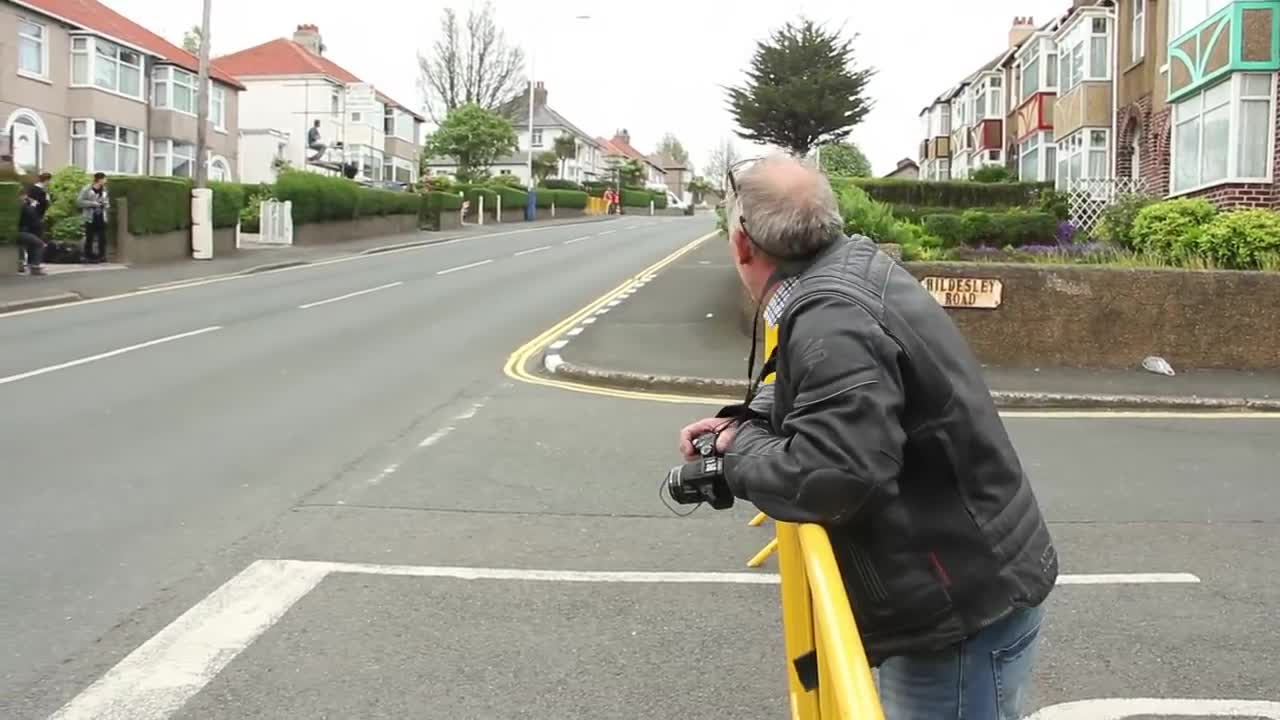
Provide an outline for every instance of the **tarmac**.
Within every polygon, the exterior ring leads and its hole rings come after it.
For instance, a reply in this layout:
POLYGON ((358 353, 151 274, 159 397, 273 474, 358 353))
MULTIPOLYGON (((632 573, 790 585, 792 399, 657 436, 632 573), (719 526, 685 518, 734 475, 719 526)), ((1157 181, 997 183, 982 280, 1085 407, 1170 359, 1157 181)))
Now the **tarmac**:
MULTIPOLYGON (((713 238, 651 278, 641 278, 634 290, 553 341, 544 355, 544 370, 562 378, 611 388, 692 396, 740 397, 746 390, 751 342, 739 305, 739 280, 724 245, 713 238)), ((1093 369, 1050 367, 983 367, 997 404, 1006 408, 1063 408, 1086 409, 1280 411, 1280 371, 1178 370, 1170 377, 1141 369, 1142 358, 1135 358, 1133 369, 1093 369)), ((765 359, 758 346, 757 367, 765 359)))

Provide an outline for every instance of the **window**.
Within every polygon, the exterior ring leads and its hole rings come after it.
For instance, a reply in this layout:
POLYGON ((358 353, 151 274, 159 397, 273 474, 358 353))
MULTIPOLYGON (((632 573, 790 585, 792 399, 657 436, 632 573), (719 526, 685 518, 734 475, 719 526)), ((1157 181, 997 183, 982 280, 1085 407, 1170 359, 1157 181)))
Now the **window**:
POLYGON ((543 129, 533 129, 531 137, 531 147, 543 147, 543 129))
POLYGON ((1131 61, 1136 63, 1144 59, 1146 39, 1145 30, 1146 8, 1146 0, 1132 0, 1131 29, 1131 61))
POLYGON ((194 173, 195 147, 191 144, 172 140, 164 139, 151 142, 152 152, 151 174, 159 176, 193 177, 194 173))
POLYGON ((232 180, 232 176, 229 168, 225 162, 219 158, 213 158, 209 164, 209 181, 226 182, 232 180))
POLYGON ((226 91, 224 87, 218 86, 210 83, 210 97, 209 120, 214 127, 218 129, 226 129, 226 91))
POLYGON ((48 78, 48 48, 46 40, 46 26, 19 18, 18 23, 18 70, 20 74, 41 78, 48 78))
POLYGON ((394 161, 393 169, 394 175, 389 175, 387 179, 402 183, 413 183, 413 163, 409 161, 397 158, 394 161))
POLYGON ((341 99, 338 91, 334 90, 331 94, 331 114, 336 115, 340 113, 341 99))
POLYGON ((72 85, 91 86, 139 100, 143 99, 143 84, 142 80, 143 58, 139 53, 99 38, 83 36, 72 37, 72 85))
POLYGON ((1027 56, 1021 63, 1022 71, 1022 87, 1021 96, 1027 99, 1039 91, 1039 54, 1038 41, 1033 41, 1027 56))
POLYGON ((1273 149, 1273 74, 1243 72, 1174 105, 1172 191, 1179 193, 1222 182, 1270 182, 1270 160, 1273 149))
POLYGON ((153 77, 153 104, 159 108, 168 108, 188 114, 195 114, 198 95, 197 78, 194 74, 172 66, 162 66, 155 69, 153 77))
POLYGON ((1056 154, 1057 173, 1056 186, 1059 191, 1069 191, 1076 181, 1084 179, 1105 179, 1110 177, 1109 166, 1109 129, 1085 129, 1074 133, 1058 143, 1056 154))
POLYGON ((1027 182, 1038 182, 1050 179, 1052 170, 1055 166, 1057 153, 1056 148, 1051 141, 1051 131, 1039 131, 1022 142, 1018 149, 1018 167, 1020 180, 1027 182))
POLYGON ((1191 30, 1217 12, 1230 4, 1232 0, 1169 0, 1169 38, 1173 41, 1191 30))
POLYGON ((363 115, 361 111, 354 111, 350 113, 351 123, 362 124, 363 122, 363 115))
POLYGON ((1066 93, 1085 81, 1105 81, 1111 79, 1109 23, 1107 18, 1085 16, 1073 25, 1060 39, 1061 54, 1059 76, 1062 92, 1066 93))
POLYGON ((97 121, 85 119, 72 121, 72 163, 89 172, 103 172, 125 174, 140 174, 141 148, 142 139, 140 131, 97 121))
POLYGON ((1137 180, 1141 178, 1141 149, 1143 140, 1143 136, 1141 128, 1135 128, 1131 138, 1129 150, 1130 160, 1130 179, 1137 180))

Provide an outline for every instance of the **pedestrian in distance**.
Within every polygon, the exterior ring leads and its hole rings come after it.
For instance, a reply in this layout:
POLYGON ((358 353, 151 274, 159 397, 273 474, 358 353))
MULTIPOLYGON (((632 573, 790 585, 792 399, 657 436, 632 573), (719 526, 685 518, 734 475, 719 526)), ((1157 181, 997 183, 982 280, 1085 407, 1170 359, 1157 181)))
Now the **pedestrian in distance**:
POLYGON ((18 226, 19 272, 28 272, 34 276, 41 276, 46 274, 43 268, 44 240, 44 223, 38 200, 32 198, 28 188, 22 188, 18 194, 19 210, 18 226))
POLYGON ((52 179, 52 174, 46 171, 39 174, 37 181, 28 188, 28 196, 36 205, 41 218, 43 219, 47 213, 52 201, 48 191, 49 185, 52 179))
POLYGON ((846 237, 833 190, 821 172, 788 156, 773 156, 729 169, 725 206, 731 253, 743 285, 778 330, 778 345, 754 380, 746 401, 681 430, 678 447, 688 461, 698 457, 693 440, 712 431, 729 490, 778 521, 821 524, 829 535, 870 664, 878 669, 879 692, 887 720, 976 718, 1006 720, 1018 718, 1031 681, 1047 599, 1056 583, 1059 559, 1033 491, 992 399, 978 360, 949 316, 916 279, 865 236, 846 237))
POLYGON ((99 172, 93 176, 92 182, 81 190, 77 199, 77 205, 82 211, 85 233, 84 250, 83 254, 85 262, 94 263, 105 262, 107 253, 106 240, 107 216, 110 208, 110 200, 107 188, 107 179, 105 173, 99 172))

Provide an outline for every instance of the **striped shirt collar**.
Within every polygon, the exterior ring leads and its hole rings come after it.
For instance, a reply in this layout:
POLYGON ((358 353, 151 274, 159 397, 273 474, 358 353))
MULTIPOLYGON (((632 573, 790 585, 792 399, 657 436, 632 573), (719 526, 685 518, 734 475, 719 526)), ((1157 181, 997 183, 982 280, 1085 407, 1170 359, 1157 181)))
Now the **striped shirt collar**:
POLYGON ((799 277, 791 277, 780 282, 777 286, 765 309, 765 318, 767 323, 772 326, 777 326, 790 298, 795 285, 798 281, 799 277))

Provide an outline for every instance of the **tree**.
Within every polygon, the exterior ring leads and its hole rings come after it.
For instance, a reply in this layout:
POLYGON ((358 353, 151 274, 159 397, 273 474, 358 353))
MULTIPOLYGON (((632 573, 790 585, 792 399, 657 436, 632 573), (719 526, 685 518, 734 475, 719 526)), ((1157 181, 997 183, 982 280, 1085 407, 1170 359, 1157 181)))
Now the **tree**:
POLYGON ((988 164, 972 172, 969 179, 974 182, 987 183, 1017 182, 1017 177, 1010 169, 1003 165, 995 164, 988 164))
POLYGON ((687 164, 690 155, 673 133, 668 132, 663 136, 658 145, 658 151, 667 155, 681 164, 687 164))
POLYGON ((553 147, 554 153, 559 161, 557 173, 558 177, 564 177, 564 161, 575 157, 577 153, 577 142, 573 136, 565 134, 561 134, 554 140, 553 147))
POLYGON ((436 40, 429 55, 418 54, 419 84, 429 114, 434 121, 465 105, 474 104, 486 110, 495 110, 518 92, 523 84, 524 55, 522 49, 508 44, 504 34, 498 27, 491 2, 487 1, 478 11, 474 8, 468 11, 465 26, 461 24, 455 11, 447 6, 442 12, 440 37, 436 40))
POLYGON ((871 163, 862 152, 854 143, 845 143, 817 146, 820 153, 821 170, 829 176, 871 177, 871 163))
POLYGON ((727 171, 730 167, 740 159, 736 146, 732 138, 726 137, 709 153, 707 162, 704 168, 704 174, 715 188, 723 190, 727 171))
POLYGON ((560 159, 556 152, 552 151, 544 151, 533 156, 532 170, 536 181, 535 185, 539 185, 552 175, 556 173, 560 159))
POLYGON ((425 150, 433 156, 449 156, 456 161, 458 168, 456 176, 464 182, 483 177, 489 167, 497 157, 514 151, 517 147, 516 135, 510 121, 504 117, 474 104, 466 104, 450 112, 429 139, 425 150))
POLYGON ((688 182, 688 189, 693 197, 693 202, 697 204, 701 203, 705 194, 714 189, 711 183, 705 177, 699 176, 695 176, 688 182))
POLYGON ((643 185, 646 172, 644 165, 638 160, 631 158, 621 158, 614 156, 607 159, 607 176, 611 178, 619 178, 623 187, 633 187, 643 185))
POLYGON ((798 156, 806 156, 815 145, 839 142, 848 136, 852 127, 860 123, 871 109, 872 102, 864 97, 873 69, 855 69, 853 43, 807 19, 801 19, 799 24, 788 23, 781 29, 773 32, 768 42, 758 42, 744 86, 728 88, 729 107, 741 129, 735 131, 740 138, 759 143, 776 145, 798 156))
POLYGON ((199 53, 202 40, 202 28, 198 25, 193 25, 184 35, 182 41, 182 48, 195 56, 199 53))

